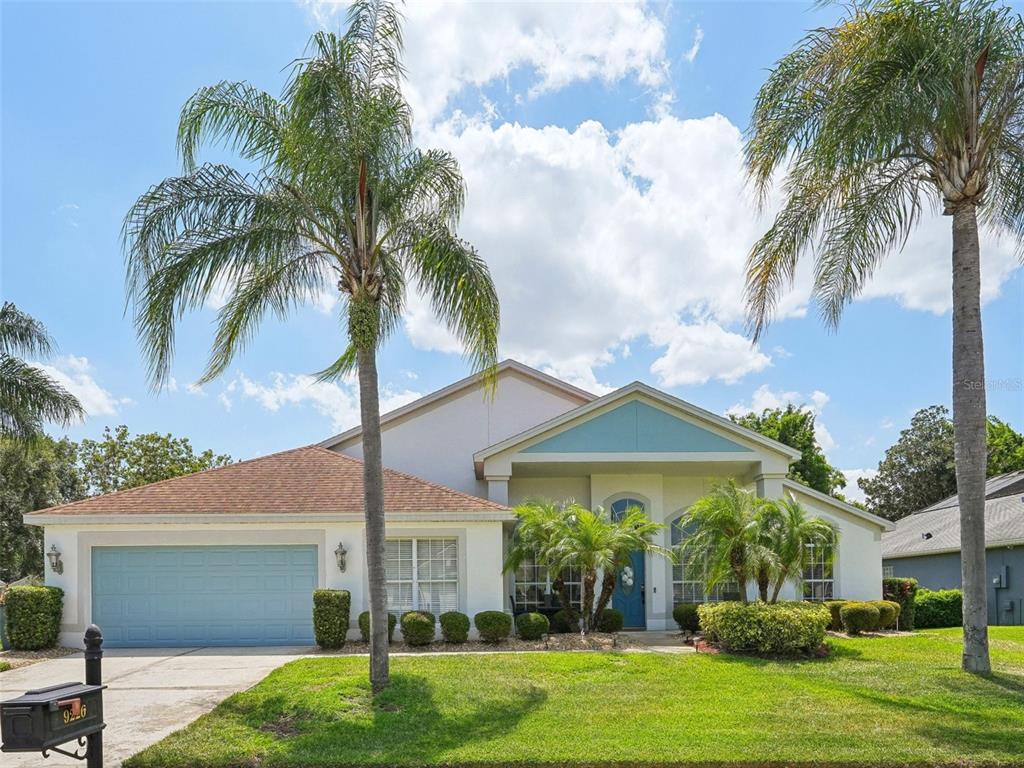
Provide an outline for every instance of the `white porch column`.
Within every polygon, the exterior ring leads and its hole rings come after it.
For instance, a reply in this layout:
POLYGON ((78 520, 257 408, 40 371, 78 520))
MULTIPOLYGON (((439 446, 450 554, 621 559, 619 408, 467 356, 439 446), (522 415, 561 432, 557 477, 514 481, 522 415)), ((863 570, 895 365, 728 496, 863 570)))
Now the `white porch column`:
POLYGON ((510 476, 496 475, 487 475, 486 479, 488 486, 488 497, 491 501, 508 506, 509 498, 509 494, 508 487, 510 476))
POLYGON ((763 473, 755 476, 756 492, 759 497, 775 500, 783 497, 783 481, 787 475, 776 473, 763 473))

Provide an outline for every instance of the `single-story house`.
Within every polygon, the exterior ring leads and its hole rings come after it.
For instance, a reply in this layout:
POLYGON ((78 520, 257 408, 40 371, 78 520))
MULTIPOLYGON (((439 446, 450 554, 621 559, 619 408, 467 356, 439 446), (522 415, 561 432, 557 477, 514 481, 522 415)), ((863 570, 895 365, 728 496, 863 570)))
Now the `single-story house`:
MULTIPOLYGON (((485 388, 478 376, 469 377, 382 416, 389 607, 396 612, 418 607, 438 612, 538 608, 551 600, 545 572, 529 562, 509 575, 501 571, 515 519, 510 507, 532 498, 569 499, 618 512, 637 504, 664 527, 661 545, 679 542, 679 516, 716 482, 732 477, 764 497, 790 495, 837 526, 840 537, 832 568, 824 567, 822 553, 811 553, 802 584, 788 587, 785 597, 875 599, 881 595, 881 537, 889 522, 787 479, 788 466, 800 455, 793 449, 639 382, 599 397, 514 361, 500 363, 493 389, 485 388)), ((60 556, 61 572, 47 565, 46 582, 66 590, 63 641, 77 641, 88 622, 99 623, 110 645, 294 644, 311 642, 310 593, 315 587, 344 588, 352 593, 353 617, 367 607, 363 526, 360 430, 356 428, 310 446, 28 514, 26 521, 45 527, 45 549, 60 556)), ((736 597, 738 586, 722 585, 711 595, 704 594, 699 563, 678 564, 637 553, 628 578, 621 578, 613 600, 632 628, 667 629, 675 603, 736 597)), ((569 580, 575 599, 580 584, 569 580)))
MULTIPOLYGON (((985 520, 989 623, 996 625, 1024 625, 1024 469, 990 478, 986 484, 985 520)), ((957 496, 953 495, 896 522, 895 529, 883 535, 883 569, 886 577, 911 577, 917 579, 921 587, 935 590, 961 587, 960 511, 957 496)))

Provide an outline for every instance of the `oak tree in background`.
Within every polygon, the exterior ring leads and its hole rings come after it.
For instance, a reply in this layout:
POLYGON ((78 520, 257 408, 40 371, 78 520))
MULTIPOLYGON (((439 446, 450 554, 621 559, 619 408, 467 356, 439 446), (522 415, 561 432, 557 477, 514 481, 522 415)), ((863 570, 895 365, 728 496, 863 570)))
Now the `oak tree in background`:
POLYGON ((788 477, 826 494, 833 495, 846 486, 846 478, 840 470, 829 463, 815 436, 815 415, 807 409, 788 404, 785 408, 764 409, 761 414, 730 415, 730 419, 738 424, 791 447, 801 452, 801 458, 790 466, 788 477))
MULTIPOLYGON (((873 513, 891 520, 897 520, 931 505, 957 492, 954 452, 954 428, 947 409, 942 406, 931 406, 915 413, 908 428, 901 431, 897 442, 887 450, 875 477, 859 479, 858 484, 865 493, 867 507, 873 513)), ((990 416, 987 423, 987 477, 1024 468, 1024 437, 1006 423, 990 416)))
POLYGON ((226 465, 232 462, 230 455, 214 453, 210 448, 196 454, 188 438, 177 438, 170 434, 146 433, 132 437, 126 425, 119 425, 113 430, 105 426, 101 440, 84 439, 77 445, 77 457, 80 476, 89 495, 108 493, 226 465))
POLYGON ((280 100, 245 82, 223 82, 198 90, 182 108, 177 138, 185 174, 162 181, 138 199, 124 221, 128 292, 133 301, 139 339, 148 357, 151 381, 158 386, 168 379, 177 323, 187 311, 202 309, 211 295, 227 286, 230 295, 219 313, 211 355, 202 382, 220 375, 253 337, 268 312, 281 319, 325 295, 338 296, 342 331, 336 340, 325 340, 325 354, 336 360, 320 373, 325 380, 357 371, 359 385, 371 636, 370 679, 375 692, 389 683, 383 479, 376 351, 401 322, 408 291, 415 288, 429 299, 436 316, 459 338, 474 370, 492 372, 497 362, 498 299, 486 262, 455 233, 467 191, 456 159, 447 151, 418 149, 413 145, 411 113, 401 91, 401 17, 390 1, 365 0, 352 4, 345 34, 315 33, 307 56, 295 62, 280 100), (218 143, 234 150, 251 173, 216 163, 197 164, 199 146, 218 143))
POLYGON ((953 410, 957 484, 960 494, 963 607, 963 669, 980 673, 990 672, 985 567, 984 496, 986 469, 986 405, 980 295, 979 214, 988 226, 1019 240, 1024 226, 1024 23, 1017 14, 991 0, 880 0, 849 6, 838 25, 814 30, 774 66, 757 97, 745 149, 749 174, 764 204, 782 169, 783 204, 768 232, 754 245, 747 264, 747 300, 753 337, 760 337, 784 291, 792 284, 799 258, 810 253, 815 261, 813 296, 828 325, 837 325, 845 305, 858 295, 884 257, 900 250, 928 204, 952 218, 953 410))

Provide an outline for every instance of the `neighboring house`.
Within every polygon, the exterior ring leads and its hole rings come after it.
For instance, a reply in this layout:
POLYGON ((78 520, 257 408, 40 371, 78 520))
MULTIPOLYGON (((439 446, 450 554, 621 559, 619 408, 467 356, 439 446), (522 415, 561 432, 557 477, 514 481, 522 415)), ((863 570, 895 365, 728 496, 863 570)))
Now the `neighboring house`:
MULTIPOLYGON (((985 519, 989 620, 990 624, 1024 624, 1024 469, 991 478, 986 483, 985 519)), ((895 529, 883 535, 883 567, 886 576, 914 577, 923 588, 934 589, 961 588, 960 517, 958 499, 955 495, 897 521, 895 529)))
MULTIPOLYGON (((661 544, 679 542, 678 517, 716 482, 731 477, 768 498, 789 494, 838 526, 841 541, 831 569, 823 567, 824 553, 812 553, 803 583, 784 594, 873 600, 881 594, 881 533, 892 524, 785 478, 799 452, 638 382, 599 398, 511 360, 500 364, 491 393, 472 376, 383 416, 389 606, 396 612, 418 607, 436 612, 540 607, 550 590, 544 571, 528 562, 514 574, 502 575, 502 562, 515 523, 510 506, 531 498, 568 499, 620 513, 635 503, 665 526, 661 544)), ((367 607, 359 430, 353 429, 319 444, 29 514, 26 521, 45 526, 45 549, 56 547, 65 565, 60 575, 47 566, 47 582, 65 589, 64 641, 77 642, 89 621, 99 623, 110 645, 302 644, 311 642, 310 591, 318 586, 351 590, 354 616, 367 607)), ((668 628, 674 603, 704 600, 699 564, 676 564, 637 553, 630 578, 618 586, 612 603, 625 612, 629 627, 668 628)), ((737 587, 723 584, 709 600, 736 596, 737 587)))

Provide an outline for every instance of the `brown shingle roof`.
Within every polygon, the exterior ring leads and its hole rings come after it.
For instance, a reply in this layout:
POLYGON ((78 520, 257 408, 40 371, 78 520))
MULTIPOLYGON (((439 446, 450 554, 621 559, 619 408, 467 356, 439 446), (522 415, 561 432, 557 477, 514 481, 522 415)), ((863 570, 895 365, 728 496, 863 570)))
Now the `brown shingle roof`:
MULTIPOLYGON (((363 514, 363 462, 318 446, 308 446, 50 508, 30 514, 52 516, 105 515, 207 515, 230 514, 363 514)), ((507 507, 393 470, 384 469, 385 513, 434 513, 507 511, 507 507)))

